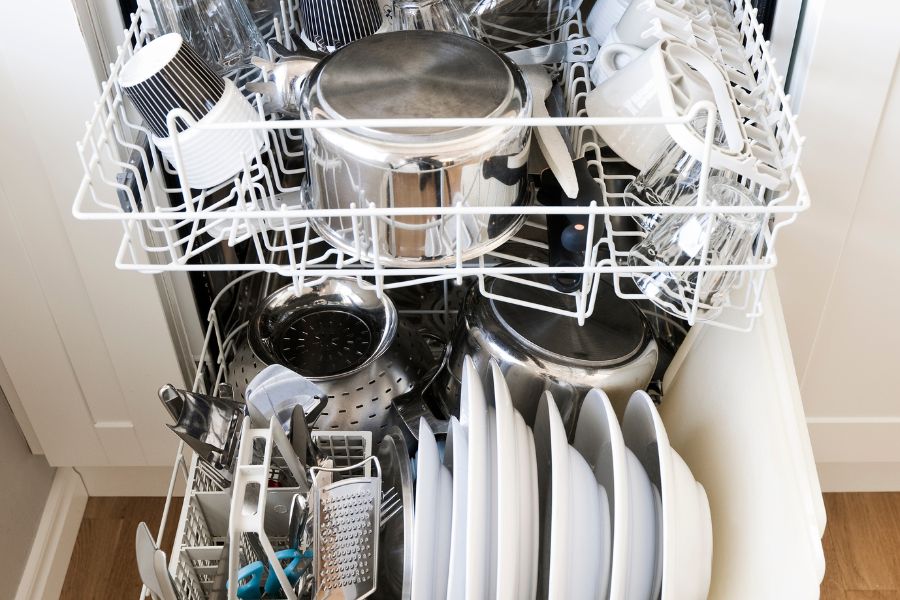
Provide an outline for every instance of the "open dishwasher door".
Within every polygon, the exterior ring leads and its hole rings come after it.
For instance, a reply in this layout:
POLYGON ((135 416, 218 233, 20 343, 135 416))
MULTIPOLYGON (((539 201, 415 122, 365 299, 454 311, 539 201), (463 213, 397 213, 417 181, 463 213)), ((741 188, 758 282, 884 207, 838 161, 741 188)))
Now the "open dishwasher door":
POLYGON ((817 598, 826 565, 821 540, 825 527, 825 511, 775 280, 770 276, 764 292, 764 314, 750 333, 739 333, 712 327, 694 327, 666 375, 661 413, 674 448, 681 454, 708 493, 713 521, 714 543, 713 573, 710 598, 728 600, 775 598, 817 598))

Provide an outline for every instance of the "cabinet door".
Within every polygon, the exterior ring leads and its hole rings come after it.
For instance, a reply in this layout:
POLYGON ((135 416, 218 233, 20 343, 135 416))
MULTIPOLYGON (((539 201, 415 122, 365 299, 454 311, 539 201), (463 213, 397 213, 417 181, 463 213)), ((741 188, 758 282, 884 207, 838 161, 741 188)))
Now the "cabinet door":
POLYGON ((811 197, 811 208, 780 236, 778 278, 823 488, 830 491, 900 489, 900 406, 892 377, 897 367, 897 338, 900 333, 900 314, 896 309, 900 288, 898 161, 900 149, 900 2, 869 0, 852 2, 808 0, 790 87, 798 112, 800 130, 807 136, 801 161, 811 197))
POLYGON ((76 222, 71 215, 71 204, 82 178, 82 168, 75 147, 100 91, 95 70, 72 3, 67 0, 49 0, 38 3, 13 3, 0 7, 0 85, 4 98, 0 112, 0 259, 0 357, 23 412, 51 465, 104 466, 161 465, 171 462, 173 436, 163 426, 166 415, 156 397, 156 389, 164 382, 183 384, 184 380, 155 278, 116 270, 112 264, 122 233, 113 224, 76 222))

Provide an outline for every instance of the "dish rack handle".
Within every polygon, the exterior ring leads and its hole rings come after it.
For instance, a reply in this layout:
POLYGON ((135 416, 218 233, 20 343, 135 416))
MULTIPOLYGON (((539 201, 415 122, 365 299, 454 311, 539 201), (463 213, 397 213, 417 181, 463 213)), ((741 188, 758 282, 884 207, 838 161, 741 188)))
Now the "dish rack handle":
POLYGON ((229 518, 229 577, 228 600, 237 600, 240 540, 243 534, 257 535, 266 557, 288 600, 298 600, 265 529, 266 504, 273 454, 276 447, 298 485, 305 492, 309 491, 306 475, 277 417, 273 416, 268 428, 250 429, 250 418, 243 421, 237 462, 235 467, 229 518), (262 460, 254 464, 254 448, 256 440, 262 440, 264 444, 262 460))

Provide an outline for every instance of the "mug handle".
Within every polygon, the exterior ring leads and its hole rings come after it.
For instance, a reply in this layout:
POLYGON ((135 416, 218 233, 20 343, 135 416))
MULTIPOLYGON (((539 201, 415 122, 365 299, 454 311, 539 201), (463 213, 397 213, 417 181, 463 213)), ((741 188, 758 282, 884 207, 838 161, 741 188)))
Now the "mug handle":
POLYGON ((607 79, 626 66, 645 51, 644 49, 633 45, 621 43, 614 43, 602 46, 599 52, 594 66, 599 70, 603 80, 607 79), (617 59, 624 56, 629 60, 620 66, 617 59))

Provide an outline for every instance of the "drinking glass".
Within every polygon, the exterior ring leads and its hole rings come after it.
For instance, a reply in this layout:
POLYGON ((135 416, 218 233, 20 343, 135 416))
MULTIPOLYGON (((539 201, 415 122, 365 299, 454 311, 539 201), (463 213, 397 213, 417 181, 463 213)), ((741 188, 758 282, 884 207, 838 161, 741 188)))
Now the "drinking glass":
POLYGON ((559 29, 576 15, 583 0, 463 0, 462 7, 478 33, 484 37, 486 42, 499 49, 526 43, 548 35, 559 29))
MULTIPOLYGON (((699 267, 705 258, 705 266, 724 266, 739 267, 747 264, 765 219, 765 213, 728 213, 718 214, 703 212, 691 214, 669 214, 664 216, 653 230, 629 252, 628 265, 635 267, 656 267, 655 271, 648 273, 633 273, 632 277, 643 294, 662 309, 681 318, 689 316, 694 302, 698 303, 697 320, 714 319, 733 287, 740 281, 740 271, 673 272, 670 267, 681 266, 699 267)), ((745 188, 726 178, 715 177, 708 180, 708 206, 737 207, 758 207, 763 204, 745 188)), ((673 204, 681 206, 695 206, 699 199, 695 194, 689 197, 683 196, 673 204)))
POLYGON ((474 32, 458 3, 457 0, 393 0, 393 27, 394 31, 409 30, 430 30, 457 33, 474 37, 474 32))
POLYGON ((162 33, 178 33, 208 62, 219 67, 224 74, 248 63, 253 56, 267 56, 263 39, 246 5, 243 0, 151 0, 155 18, 162 33))
MULTIPOLYGON (((668 143, 658 151, 648 168, 640 172, 637 176, 626 188, 626 197, 632 205, 653 208, 675 204, 684 199, 688 201, 697 193, 702 169, 702 161, 688 152, 680 145, 670 138, 668 143)), ((659 222, 662 216, 658 213, 646 213, 633 217, 644 231, 649 233, 659 222)), ((700 136, 705 136, 707 117, 703 115, 691 120, 690 125, 700 136)), ((724 146, 726 142, 724 130, 719 122, 716 128, 713 141, 714 146, 724 146)), ((709 172, 710 178, 716 177, 737 178, 732 172, 711 168, 709 172)))

